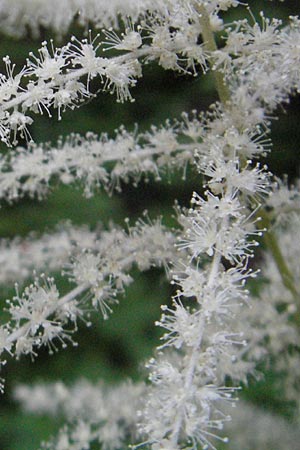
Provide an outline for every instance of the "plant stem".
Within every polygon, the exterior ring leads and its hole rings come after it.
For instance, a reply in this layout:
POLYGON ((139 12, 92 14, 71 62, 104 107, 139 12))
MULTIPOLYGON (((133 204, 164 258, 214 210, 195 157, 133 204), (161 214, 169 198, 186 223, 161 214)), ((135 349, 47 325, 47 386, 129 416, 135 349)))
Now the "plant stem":
MULTIPOLYGON (((210 52, 214 52, 218 50, 218 48, 215 40, 215 36, 210 24, 210 19, 209 15, 204 7, 199 5, 196 8, 199 13, 199 17, 200 21, 202 37, 207 50, 210 52)), ((226 84, 222 73, 217 70, 213 70, 213 77, 214 75, 216 89, 219 97, 224 106, 229 103, 231 99, 230 92, 226 84)), ((210 66, 213 67, 213 56, 210 61, 210 66)))
POLYGON ((265 210, 262 209, 258 212, 262 219, 260 223, 267 229, 264 235, 264 241, 266 245, 270 251, 275 262, 282 279, 284 286, 291 292, 294 297, 298 298, 298 293, 294 283, 294 279, 292 274, 287 265, 284 257, 278 244, 275 234, 271 229, 271 221, 268 214, 265 210))
MULTIPOLYGON (((198 324, 197 331, 197 340, 189 356, 189 360, 184 381, 184 387, 187 393, 191 386, 192 386, 199 354, 201 348, 203 337, 205 330, 205 316, 202 312, 201 318, 198 324)), ((176 449, 180 436, 180 432, 183 425, 185 414, 185 407, 184 402, 178 412, 172 434, 171 433, 170 441, 172 448, 176 449)), ((218 275, 219 266, 221 259, 221 254, 216 248, 211 265, 209 277, 208 278, 207 289, 210 290, 213 286, 218 275)))

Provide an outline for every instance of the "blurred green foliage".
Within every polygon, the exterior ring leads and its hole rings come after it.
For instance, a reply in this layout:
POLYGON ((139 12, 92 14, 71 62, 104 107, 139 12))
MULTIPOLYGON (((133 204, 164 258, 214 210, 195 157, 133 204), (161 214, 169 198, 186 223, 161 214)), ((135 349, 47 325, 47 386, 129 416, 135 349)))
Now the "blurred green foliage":
MULTIPOLYGON (((11 392, 16 383, 32 383, 43 380, 61 380, 69 384, 78 377, 87 377, 93 381, 103 377, 111 384, 129 376, 138 379, 140 365, 149 356, 158 339, 159 332, 153 324, 160 314, 159 304, 168 302, 171 292, 162 271, 153 270, 145 274, 133 273, 136 282, 130 286, 109 320, 103 321, 100 315, 94 317, 92 328, 82 326, 76 336, 79 346, 60 351, 57 355, 49 356, 45 350, 34 363, 26 357, 17 362, 9 361, 2 373, 7 382, 5 395, 1 398, 0 421, 0 450, 30 450, 37 449, 41 440, 46 439, 61 425, 58 420, 23 415, 11 400, 11 392)), ((147 208, 151 217, 164 216, 165 223, 172 224, 173 205, 176 198, 182 204, 188 205, 192 190, 200 188, 195 172, 189 171, 185 181, 178 174, 168 175, 158 184, 141 182, 137 188, 123 185, 123 192, 110 197, 102 191, 96 193, 94 197, 88 200, 83 197, 80 186, 64 187, 55 186, 47 199, 41 202, 27 199, 12 205, 3 204, 1 208, 0 237, 24 235, 33 230, 40 231, 53 228, 59 221, 68 219, 77 224, 87 223, 94 228, 99 221, 107 225, 110 220, 122 225, 125 217, 129 217, 132 222, 147 208)), ((153 64, 145 67, 144 76, 133 91, 135 103, 117 104, 109 94, 101 95, 76 111, 66 111, 61 122, 47 117, 37 117, 32 132, 33 139, 38 142, 49 141, 55 143, 59 136, 75 132, 83 134, 88 131, 111 133, 122 124, 132 130, 137 122, 140 130, 146 130, 150 124, 158 125, 169 118, 180 118, 181 112, 193 109, 204 110, 217 98, 210 76, 194 78, 165 71, 153 64)), ((273 149, 268 161, 269 168, 277 175, 288 173, 291 179, 299 175, 299 144, 300 140, 299 115, 299 98, 295 98, 278 113, 279 119, 273 122, 273 149)), ((264 406, 285 413, 287 405, 280 403, 272 372, 267 372, 265 379, 258 384, 250 383, 245 396, 264 406)), ((29 36, 19 41, 1 36, 1 56, 9 54, 20 69, 29 52, 38 50, 39 42, 33 42, 29 36)), ((269 15, 280 17, 298 13, 297 2, 272 2, 252 1, 251 6, 254 15, 262 8, 269 15)), ((6 286, 1 289, 1 311, 5 304, 5 299, 13 295, 12 287, 6 286)), ((41 41, 52 36, 50 31, 43 31, 41 41)), ((80 37, 84 31, 74 28, 73 33, 80 37)), ((62 292, 67 288, 62 279, 60 285, 62 292)), ((233 11, 234 16, 238 14, 238 9, 233 11)), ((98 82, 93 82, 96 91, 98 82)))

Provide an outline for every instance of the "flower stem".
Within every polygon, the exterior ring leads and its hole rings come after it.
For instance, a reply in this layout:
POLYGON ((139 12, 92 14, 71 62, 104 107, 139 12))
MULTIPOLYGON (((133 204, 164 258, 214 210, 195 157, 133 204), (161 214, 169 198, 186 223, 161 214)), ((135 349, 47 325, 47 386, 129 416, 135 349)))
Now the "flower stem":
POLYGON ((267 230, 264 235, 264 241, 266 245, 270 251, 278 269, 282 279, 284 285, 292 294, 296 298, 298 297, 298 293, 294 283, 294 278, 287 265, 284 257, 278 244, 275 234, 271 229, 271 221, 266 211, 262 209, 259 212, 262 220, 260 222, 267 230))
MULTIPOLYGON (((210 18, 204 6, 198 5, 197 4, 196 8, 199 14, 199 18, 201 27, 203 40, 207 50, 212 53, 218 50, 217 44, 216 43, 215 36, 210 24, 210 18)), ((224 106, 229 103, 231 99, 230 92, 226 84, 222 73, 217 70, 213 70, 213 77, 214 75, 216 89, 219 97, 224 106)), ((210 66, 212 67, 214 62, 212 55, 210 62, 210 66)))

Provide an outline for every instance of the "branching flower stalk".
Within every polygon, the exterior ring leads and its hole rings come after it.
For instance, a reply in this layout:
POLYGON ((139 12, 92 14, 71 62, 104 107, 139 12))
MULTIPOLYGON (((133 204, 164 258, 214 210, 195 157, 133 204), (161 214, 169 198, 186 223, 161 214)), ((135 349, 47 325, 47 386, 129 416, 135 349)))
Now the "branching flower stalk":
MULTIPOLYGON (((261 209, 260 208, 259 214, 261 216, 261 226, 267 231, 264 235, 264 241, 268 248, 270 248, 284 284, 293 294, 296 298, 299 294, 297 292, 293 282, 293 277, 283 257, 275 237, 274 233, 270 230, 271 226, 271 222, 266 211, 261 209)), ((203 6, 199 6, 198 9, 200 16, 200 20, 202 27, 202 35, 207 48, 210 52, 214 52, 218 50, 215 40, 213 32, 210 25, 210 18, 203 6)), ((223 74, 219 71, 215 69, 214 74, 216 89, 220 99, 224 107, 230 107, 230 93, 227 87, 223 74)), ((210 66, 214 66, 213 60, 210 66)))
MULTIPOLYGON (((163 233, 160 223, 147 224, 139 221, 135 227, 129 227, 129 234, 116 229, 102 233, 101 239, 95 234, 87 233, 86 240, 81 243, 89 244, 90 248, 80 248, 74 244, 68 247, 73 250, 73 255, 64 255, 65 261, 61 259, 60 263, 66 267, 65 275, 72 281, 76 283, 76 287, 63 296, 59 295, 54 279, 41 274, 34 283, 25 288, 23 294, 19 294, 18 285, 16 289, 16 295, 12 301, 8 301, 8 311, 10 315, 10 320, 0 327, 0 343, 1 353, 5 351, 19 358, 21 354, 29 354, 37 357, 36 348, 46 345, 51 353, 58 348, 53 341, 59 339, 65 348, 67 340, 76 345, 71 335, 77 330, 77 321, 82 320, 89 325, 91 306, 86 303, 90 299, 93 309, 100 311, 106 320, 112 310, 110 305, 118 302, 117 297, 132 280, 128 272, 133 264, 137 264, 141 270, 145 270, 154 265, 163 265, 167 267, 171 258, 172 251, 173 234, 169 232, 163 233), (151 252, 147 250, 149 239, 152 245, 151 252), (111 256, 111 251, 113 244, 116 250, 111 256)), ((74 237, 78 235, 81 239, 85 236, 77 230, 68 229, 64 238, 69 239, 68 233, 74 237)), ((47 268, 49 261, 46 257, 45 265, 47 268)), ((49 241, 48 235, 45 241, 49 241)))
MULTIPOLYGON (((184 382, 184 388, 187 392, 193 384, 194 373, 195 373, 198 360, 199 354, 201 350, 201 346, 204 330, 204 321, 199 321, 199 328, 195 330, 197 338, 195 347, 194 346, 190 356, 190 360, 187 369, 184 382)), ((178 411, 175 423, 170 439, 170 447, 176 448, 178 444, 183 423, 185 414, 184 405, 178 411)), ((208 279, 207 286, 208 289, 212 289, 216 278, 218 274, 218 270, 221 257, 216 248, 216 250, 208 279)))
POLYGON ((78 320, 91 325, 91 311, 99 311, 106 320, 132 280, 131 269, 147 270, 151 267, 164 267, 175 289, 171 305, 162 305, 162 314, 155 324, 164 330, 159 347, 146 365, 150 383, 125 384, 105 392, 101 385, 96 388, 80 382, 73 391, 61 385, 16 389, 16 396, 28 410, 56 412, 63 402, 68 423, 42 448, 50 450, 87 450, 98 444, 105 450, 116 450, 130 443, 136 448, 144 446, 150 450, 217 450, 217 442, 228 442, 221 430, 230 419, 227 405, 234 405, 240 382, 246 383, 249 375, 256 375, 257 365, 279 352, 278 369, 287 372, 286 397, 293 400, 299 382, 298 375, 300 339, 297 328, 299 263, 296 245, 291 249, 299 223, 299 191, 273 181, 273 175, 258 161, 270 151, 270 118, 278 106, 288 101, 290 95, 300 91, 300 19, 292 16, 286 26, 279 20, 265 18, 262 12, 258 23, 244 18, 225 24, 220 14, 243 4, 236 0, 157 0, 142 2, 138 0, 102 2, 83 0, 58 2, 56 11, 48 15, 48 1, 8 2, 0 0, 0 23, 8 19, 6 31, 14 33, 13 21, 20 24, 15 33, 22 36, 27 26, 36 34, 40 25, 55 29, 61 38, 74 18, 81 26, 91 22, 101 31, 94 39, 91 31, 85 39, 74 38, 57 49, 52 41, 43 43, 37 55, 31 53, 25 66, 18 73, 9 56, 4 57, 6 73, 0 76, 0 138, 9 151, 0 158, 0 199, 14 202, 27 195, 44 200, 55 178, 57 183, 72 184, 80 180, 87 198, 101 186, 110 193, 121 190, 122 182, 137 184, 143 176, 160 180, 163 172, 179 168, 185 174, 187 165, 192 165, 202 183, 198 193, 194 191, 189 208, 176 207, 180 230, 167 230, 160 221, 139 220, 125 231, 115 226, 97 233, 65 223, 54 233, 0 242, 3 253, 2 283, 17 279, 23 284, 35 269, 34 281, 21 292, 17 284, 15 297, 7 302, 8 322, 0 325, 0 349, 3 365, 8 355, 37 357, 39 348, 46 345, 51 353, 73 342, 78 320), (182 113, 182 118, 151 129, 147 133, 129 132, 122 125, 112 139, 105 133, 97 135, 88 132, 84 138, 75 133, 55 145, 31 143, 30 127, 36 114, 46 114, 51 118, 55 109, 60 121, 65 110, 81 106, 100 92, 110 92, 120 102, 133 100, 132 90, 142 76, 143 65, 155 62, 164 69, 188 75, 212 73, 219 98, 206 112, 182 113), (259 271, 249 266, 267 227, 264 276, 271 284, 262 287, 255 298, 246 285, 258 277, 259 271), (70 283, 68 292, 61 297, 53 277, 43 273, 59 270, 70 283), (214 38, 216 31, 222 35, 223 44, 219 49, 214 38), (94 94, 91 81, 99 79, 100 90, 94 94), (277 216, 272 225, 266 210, 273 210, 277 216), (29 141, 26 147, 18 146, 19 135, 29 141), (69 15, 60 14, 67 4, 69 15))
MULTIPOLYGON (((229 303, 237 300, 233 297, 228 298, 225 286, 219 285, 220 291, 214 293, 225 296, 219 304, 212 293, 220 276, 220 269, 224 270, 222 263, 222 258, 227 259, 239 268, 243 267, 244 279, 249 276, 243 248, 233 249, 246 239, 242 235, 240 242, 232 238, 226 243, 227 235, 235 218, 241 226, 239 214, 234 212, 234 206, 230 212, 230 202, 236 203, 237 210, 243 207, 239 204, 237 188, 230 185, 230 180, 225 178, 206 193, 208 202, 213 199, 216 203, 215 208, 222 208, 220 203, 228 203, 228 216, 216 215, 216 227, 212 232, 213 236, 208 237, 209 230, 201 229, 206 219, 201 217, 206 209, 205 200, 199 199, 196 193, 193 199, 193 204, 199 205, 199 219, 193 210, 193 218, 186 217, 188 224, 192 228, 185 228, 188 237, 181 247, 192 248, 192 259, 198 259, 206 245, 206 252, 212 259, 210 268, 204 271, 208 281, 199 288, 200 295, 196 296, 200 307, 197 319, 193 324, 193 338, 189 335, 189 342, 184 334, 187 333, 179 322, 180 318, 178 311, 183 307, 181 303, 174 302, 175 311, 166 309, 169 314, 164 313, 159 325, 171 332, 165 334, 164 338, 167 342, 165 346, 179 348, 185 353, 180 381, 174 387, 174 379, 166 372, 166 384, 173 383, 168 388, 177 393, 182 383, 184 394, 164 407, 162 414, 155 397, 149 401, 145 427, 153 433, 155 445, 152 447, 174 449, 181 448, 181 442, 187 438, 190 442, 191 448, 197 448, 198 443, 204 448, 215 448, 209 438, 215 436, 213 428, 222 428, 222 422, 229 418, 216 409, 218 417, 214 418, 214 402, 218 401, 223 397, 220 393, 224 388, 218 386, 221 380, 215 373, 216 369, 215 365, 220 350, 214 349, 213 342, 216 336, 209 336, 209 328, 213 320, 222 324, 227 314, 234 316, 234 309, 238 305, 229 303), (199 366, 199 360, 204 364, 201 360, 201 355, 205 354, 208 345, 211 359, 213 353, 215 358, 209 372, 208 368, 212 361, 205 361, 206 368, 199 366), (196 393, 196 386, 198 390, 204 390, 203 396, 200 401, 200 411, 197 407, 197 399, 191 400, 196 393), (228 254, 228 248, 224 249, 224 241, 233 251, 233 255, 228 254), (151 414, 157 416, 151 429, 151 414), (209 296, 209 301, 200 300, 199 296, 209 296), (193 429, 189 430, 189 421, 195 421, 193 429), (205 386, 210 383, 210 392, 205 393, 205 386), (169 417, 171 408, 175 410, 174 417, 169 417), (197 411, 197 416, 193 418, 192 407, 197 411), (159 423, 165 424, 160 435, 159 423), (172 315, 177 316, 178 322, 171 320, 172 315), (207 339, 210 345, 203 343, 203 338, 207 339), (207 378, 206 370, 209 374, 207 378)), ((209 50, 215 51, 216 47, 213 36, 208 23, 210 19, 202 5, 200 11, 203 34, 203 39, 207 38, 209 50)), ((230 104, 230 98, 222 74, 217 72, 216 83, 221 97, 224 101, 229 117, 234 106, 230 104)), ((223 328, 223 337, 227 355, 233 358, 233 351, 238 342, 238 333, 234 341, 230 341, 230 331, 223 328)), ((153 361, 154 369, 153 374, 155 383, 159 386, 164 384, 163 375, 160 371, 159 363, 153 361)), ((187 280, 177 275, 177 282, 181 289, 177 295, 178 298, 188 296, 184 284, 187 280)), ((238 179, 243 170, 248 171, 248 166, 240 169, 238 158, 234 163, 236 167, 234 176, 238 179)), ((227 163, 225 154, 213 154, 220 166, 224 163, 224 170, 227 163)), ((230 276, 234 271, 233 267, 226 272, 228 276, 227 283, 235 283, 230 280, 230 276)), ((215 160, 210 160, 205 168, 208 176, 208 166, 213 166, 215 160)), ((234 390, 227 389, 226 396, 229 400, 234 390)), ((194 309, 190 315, 197 316, 194 309)), ((205 173, 199 162, 199 169, 205 173)), ((189 315, 189 310, 184 314, 189 315)), ((198 262, 197 267, 202 263, 198 262)), ((240 344, 245 343, 241 340, 240 344)))

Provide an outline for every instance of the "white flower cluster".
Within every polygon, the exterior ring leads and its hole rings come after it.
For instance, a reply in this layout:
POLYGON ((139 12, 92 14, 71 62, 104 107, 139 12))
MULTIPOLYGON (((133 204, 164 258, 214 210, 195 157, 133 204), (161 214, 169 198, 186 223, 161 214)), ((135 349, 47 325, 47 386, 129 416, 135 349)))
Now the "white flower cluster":
POLYGON ((60 449, 76 450, 87 449, 94 443, 100 443, 102 449, 111 450, 122 447, 125 443, 127 438, 136 434, 137 412, 141 405, 141 400, 147 390, 144 384, 134 384, 130 382, 125 382, 117 386, 109 388, 102 383, 94 385, 84 380, 80 380, 69 388, 60 382, 52 385, 45 385, 41 384, 31 387, 24 385, 20 385, 16 388, 15 395, 16 399, 23 404, 25 409, 31 413, 41 414, 45 413, 67 419, 71 425, 67 427, 62 427, 57 437, 42 448, 51 450, 60 449))
MULTIPOLYGON (((249 324, 248 339, 248 358, 255 360, 264 360, 273 365, 277 372, 284 375, 281 388, 284 393, 284 398, 296 403, 299 411, 299 396, 298 396, 300 365, 299 350, 300 346, 299 325, 300 320, 297 300, 300 287, 299 237, 300 229, 300 216, 294 212, 289 214, 289 220, 287 224, 276 229, 276 236, 284 256, 289 262, 289 268, 291 272, 291 279, 286 275, 282 282, 278 274, 278 270, 270 254, 265 255, 265 266, 262 274, 268 282, 260 291, 258 299, 254 299, 250 310, 246 311, 243 321, 249 324), (292 283, 293 288, 286 289, 292 283), (274 355, 278 357, 273 362, 274 355)), ((299 209, 299 200, 295 206, 299 209)))
POLYGON ((45 271, 58 271, 69 259, 70 255, 82 250, 82 248, 91 249, 95 248, 98 237, 98 233, 92 232, 86 226, 82 227, 77 227, 73 226, 69 223, 62 223, 57 226, 56 232, 50 233, 44 233, 41 237, 33 233, 29 236, 25 238, 16 237, 12 240, 6 239, 0 239, 0 260, 2 269, 0 279, 2 285, 15 281, 21 282, 30 278, 34 270, 45 271))
MULTIPOLYGON (((185 9, 190 7, 186 0, 181 0, 175 3, 170 0, 113 0, 109 1, 105 0, 54 0, 51 5, 43 0, 24 0, 21 2, 17 0, 0 0, 0 19, 1 29, 8 34, 19 37, 25 34, 28 27, 35 36, 40 35, 40 27, 51 28, 55 34, 60 36, 66 32, 74 20, 82 26, 92 23, 98 28, 114 26, 115 27, 119 25, 120 16, 125 17, 130 16, 133 20, 137 20, 141 14, 151 11, 165 12, 167 8, 174 11, 179 15, 181 11, 177 7, 178 4, 185 9)), ((210 13, 214 14, 220 11, 225 11, 232 6, 236 6, 241 2, 237 0, 211 0, 203 2, 201 0, 194 3, 204 3, 210 13)))
POLYGON ((228 425, 228 432, 232 438, 230 442, 230 450, 284 450, 287 448, 297 448, 300 436, 299 429, 296 424, 291 423, 287 420, 273 413, 269 413, 262 408, 252 405, 248 402, 241 401, 233 411, 231 411, 233 421, 228 425))
POLYGON ((70 184, 81 180, 85 194, 88 198, 93 194, 96 187, 103 187, 110 192, 114 189, 120 190, 120 181, 138 183, 143 174, 147 179, 151 173, 158 181, 164 172, 182 168, 183 174, 188 163, 193 161, 193 155, 196 142, 195 138, 180 142, 182 135, 182 125, 178 123, 171 124, 167 122, 165 126, 152 128, 149 132, 144 133, 128 132, 123 126, 117 131, 114 139, 109 138, 107 134, 97 135, 89 133, 84 137, 75 134, 58 143, 57 147, 49 147, 49 145, 30 143, 27 148, 17 147, 0 158, 0 195, 11 201, 27 195, 41 199, 48 192, 50 182, 54 177, 64 184, 70 184), (107 165, 111 165, 108 171, 107 165))
MULTIPOLYGON (((136 411, 141 405, 141 397, 146 394, 147 389, 145 385, 139 384, 124 383, 111 389, 100 383, 93 385, 84 380, 80 380, 69 388, 60 382, 53 384, 18 385, 15 390, 15 399, 21 403, 25 411, 32 414, 46 414, 66 418, 73 425, 69 428, 63 427, 56 439, 48 443, 46 448, 56 449, 60 443, 63 448, 74 449, 82 448, 84 439, 86 447, 92 442, 99 441, 104 448, 110 449, 116 447, 113 436, 117 427, 120 440, 117 445, 122 445, 126 438, 126 433, 133 434, 136 424, 136 411), (83 426, 83 422, 91 424, 89 428, 83 426), (95 434, 91 431, 93 426, 98 430, 95 434), (81 436, 81 442, 77 442, 81 436)), ((232 438, 230 442, 230 450, 271 450, 283 450, 287 448, 296 448, 299 441, 299 430, 295 424, 291 424, 286 420, 252 405, 247 402, 241 401, 235 404, 235 408, 229 411, 234 421, 227 423, 227 431, 232 438)))
POLYGON ((298 17, 290 17, 290 25, 284 28, 281 20, 265 18, 261 13, 260 23, 250 24, 242 19, 231 28, 227 29, 228 34, 225 47, 220 50, 216 59, 216 68, 220 63, 224 70, 224 74, 230 78, 233 71, 237 74, 238 86, 234 80, 232 88, 237 90, 242 85, 246 85, 248 91, 259 103, 272 110, 280 103, 287 101, 292 91, 299 92, 299 60, 300 56, 299 47, 299 33, 300 23, 298 17), (233 55, 229 60, 228 55, 233 55))
POLYGON ((115 93, 118 101, 132 100, 130 90, 142 75, 142 66, 155 61, 165 69, 195 76, 212 71, 220 101, 213 104, 207 112, 182 113, 182 121, 170 121, 145 133, 129 132, 120 126, 114 139, 89 133, 84 138, 75 133, 56 145, 29 143, 11 150, 0 158, 0 198, 15 201, 26 195, 43 199, 53 177, 65 185, 80 180, 88 197, 98 186, 110 191, 120 188, 120 181, 137 183, 143 175, 159 180, 164 170, 184 169, 191 163, 199 174, 199 192, 193 192, 190 209, 177 207, 179 230, 169 230, 162 226, 161 219, 151 222, 142 219, 125 231, 116 227, 98 232, 67 226, 50 235, 0 242, 3 253, 3 281, 27 278, 32 270, 62 271, 73 287, 62 297, 53 278, 42 273, 21 293, 17 285, 15 298, 7 301, 8 322, 0 326, 0 352, 17 357, 27 353, 36 358, 39 347, 46 345, 51 353, 72 340, 80 319, 90 326, 90 310, 100 311, 105 320, 132 279, 130 272, 133 266, 145 271, 153 266, 163 266, 172 277, 171 283, 176 290, 170 305, 162 305, 161 318, 155 323, 165 331, 156 352, 146 365, 149 375, 149 386, 128 384, 109 390, 82 382, 69 389, 59 384, 50 387, 18 388, 16 395, 31 411, 63 412, 71 423, 43 447, 52 450, 88 450, 97 442, 105 449, 112 450, 130 443, 156 450, 216 450, 216 442, 227 442, 221 431, 230 418, 226 405, 235 405, 235 392, 266 356, 280 352, 277 369, 287 371, 287 397, 294 399, 299 380, 299 333, 296 327, 299 322, 299 193, 273 178, 267 167, 259 161, 270 152, 270 119, 277 106, 299 91, 300 21, 292 16, 287 24, 261 16, 258 22, 239 19, 227 25, 223 20, 225 11, 244 4, 236 0, 116 1, 107 2, 64 0, 51 5, 47 1, 0 2, 0 23, 6 21, 5 31, 12 32, 18 22, 21 36, 29 26, 35 34, 41 27, 51 27, 61 35, 75 19, 82 25, 92 21, 97 28, 113 24, 94 38, 79 39, 74 37, 59 49, 44 41, 37 57, 33 53, 19 74, 8 56, 4 58, 7 73, 0 76, 0 133, 2 141, 9 146, 17 144, 19 134, 31 141, 29 127, 35 114, 51 114, 57 109, 59 119, 66 108, 73 109, 94 95, 91 80, 99 78, 99 92, 115 93), (266 251, 264 275, 266 282, 255 299, 247 285, 257 278, 259 271, 250 266, 265 232, 266 251), (217 48, 215 33, 221 33, 223 45, 217 48))
POLYGON ((200 65, 203 70, 207 70, 207 55, 202 44, 198 45, 199 28, 198 13, 183 2, 179 9, 173 5, 162 14, 149 16, 135 29, 130 22, 124 32, 119 35, 111 31, 103 31, 106 38, 103 43, 98 34, 93 40, 90 33, 88 39, 79 40, 74 36, 68 44, 56 49, 52 43, 43 42, 37 56, 31 53, 26 65, 19 73, 15 73, 15 66, 8 56, 4 57, 7 73, 0 76, 0 137, 3 142, 16 144, 18 134, 30 140, 30 134, 28 127, 33 121, 31 114, 47 114, 51 117, 53 108, 57 110, 58 118, 61 119, 61 114, 65 109, 77 107, 86 99, 93 96, 90 87, 90 81, 95 78, 99 78, 101 86, 100 90, 116 93, 117 101, 133 100, 130 91, 142 74, 142 64, 156 59, 163 68, 188 73, 192 72, 196 74, 196 65, 200 65), (108 57, 104 56, 109 48, 122 53, 116 56, 108 57))
MULTIPOLYGON (((254 122, 252 131, 248 118, 245 124, 236 125, 234 120, 238 114, 233 104, 231 110, 223 112, 219 108, 207 118, 203 118, 203 138, 197 149, 199 159, 198 168, 207 178, 207 190, 203 198, 195 192, 192 199, 192 208, 179 214, 179 220, 183 227, 183 234, 178 243, 179 249, 186 249, 190 255, 190 263, 175 270, 173 279, 178 288, 171 308, 164 305, 161 319, 157 324, 166 330, 158 359, 152 359, 149 364, 151 372, 150 378, 154 387, 145 409, 144 431, 152 437, 153 448, 181 448, 181 441, 189 441, 191 448, 196 449, 198 445, 214 448, 209 440, 228 418, 219 407, 222 400, 230 401, 235 389, 226 387, 225 380, 228 375, 233 379, 245 379, 249 368, 242 360, 237 360, 238 348, 245 345, 243 333, 235 331, 232 325, 241 306, 248 298, 248 291, 243 287, 247 278, 257 276, 247 266, 257 242, 249 237, 255 235, 260 236, 262 232, 255 227, 257 220, 253 219, 249 208, 255 197, 266 194, 268 189, 268 174, 249 161, 241 167, 242 155, 238 153, 246 150, 239 143, 246 142, 250 135, 260 130, 254 122), (181 357, 168 360, 170 348, 180 352, 181 357), (189 299, 191 305, 187 308, 185 299, 189 299)), ((256 147, 253 141, 248 151, 257 155, 265 151, 258 138, 256 147)))
MULTIPOLYGON (((133 280, 128 272, 133 264, 137 264, 140 270, 145 270, 153 265, 166 267, 173 258, 174 250, 174 237, 172 233, 164 230, 160 222, 150 224, 140 221, 134 226, 128 228, 128 233, 113 227, 112 231, 102 231, 99 236, 86 230, 74 230, 70 228, 53 236, 44 235, 39 243, 33 241, 13 242, 10 249, 6 240, 5 244, 7 253, 12 252, 19 264, 25 258, 23 245, 33 251, 37 248, 34 258, 24 268, 24 272, 19 275, 21 279, 25 278, 34 263, 44 264, 49 270, 57 269, 60 262, 65 268, 64 273, 76 286, 64 296, 60 295, 53 278, 41 274, 21 294, 17 284, 15 297, 7 302, 7 310, 11 319, 5 324, 0 326, 0 340, 1 364, 5 364, 5 353, 18 358, 23 354, 29 354, 33 357, 37 356, 36 349, 46 344, 50 353, 57 350, 57 342, 61 342, 64 348, 69 341, 76 345, 71 336, 77 328, 77 321, 81 319, 89 326, 91 306, 96 310, 100 310, 104 318, 108 318, 108 313, 112 312, 111 305, 118 302, 117 295, 124 292, 124 287, 133 280), (64 243, 59 254, 55 245, 49 246, 54 241, 64 243), (80 238, 80 244, 72 242, 72 238, 80 238), (67 263, 66 252, 69 253, 67 263)), ((8 279, 12 269, 7 267, 8 279)), ((31 256, 25 250, 28 260, 31 256)))

